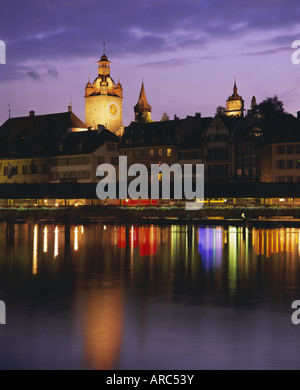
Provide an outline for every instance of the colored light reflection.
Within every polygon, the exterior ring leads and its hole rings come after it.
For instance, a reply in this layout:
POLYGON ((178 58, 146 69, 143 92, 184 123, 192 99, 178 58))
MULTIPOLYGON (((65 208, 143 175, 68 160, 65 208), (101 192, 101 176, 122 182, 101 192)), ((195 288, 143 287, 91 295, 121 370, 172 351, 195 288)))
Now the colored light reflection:
MULTIPOLYGON (((139 247, 139 252, 141 256, 146 256, 155 254, 157 251, 157 230, 154 226, 148 227, 137 227, 131 226, 128 233, 128 241, 129 247, 134 248, 139 247)), ((126 228, 123 226, 118 228, 117 233, 117 244, 118 248, 126 248, 126 228)))
POLYGON ((266 230, 260 229, 253 232, 253 236, 252 243, 254 248, 257 255, 265 255, 266 258, 268 258, 273 254, 283 252, 288 253, 299 252, 300 247, 299 241, 300 229, 288 228, 286 229, 268 229, 266 230))
POLYGON ((211 227, 200 227, 198 230, 198 250, 200 255, 201 255, 203 267, 209 269, 211 269, 220 266, 222 260, 223 242, 223 236, 221 228, 211 227))

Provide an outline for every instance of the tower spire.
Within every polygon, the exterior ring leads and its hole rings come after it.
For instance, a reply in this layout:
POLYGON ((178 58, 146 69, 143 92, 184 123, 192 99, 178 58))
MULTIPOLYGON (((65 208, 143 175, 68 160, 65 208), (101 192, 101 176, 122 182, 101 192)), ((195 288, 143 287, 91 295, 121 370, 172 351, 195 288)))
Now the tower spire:
POLYGON ((103 53, 105 56, 105 40, 103 43, 103 53))
POLYGON ((237 96, 237 89, 236 80, 236 76, 234 76, 234 83, 233 92, 234 96, 237 96))
POLYGON ((140 92, 138 101, 134 108, 135 115, 135 119, 136 121, 145 122, 149 122, 151 119, 151 112, 152 108, 148 102, 146 96, 144 85, 144 81, 142 79, 142 84, 140 92))

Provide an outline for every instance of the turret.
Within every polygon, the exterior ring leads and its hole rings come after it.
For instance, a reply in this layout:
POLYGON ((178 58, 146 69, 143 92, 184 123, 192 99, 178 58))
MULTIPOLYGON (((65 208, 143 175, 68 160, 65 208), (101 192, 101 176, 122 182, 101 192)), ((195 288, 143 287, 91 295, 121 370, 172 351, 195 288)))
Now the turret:
POLYGON ((142 122, 150 122, 151 120, 151 112, 152 108, 149 104, 147 100, 144 87, 144 83, 142 82, 141 90, 137 104, 134 107, 135 117, 135 121, 142 122))

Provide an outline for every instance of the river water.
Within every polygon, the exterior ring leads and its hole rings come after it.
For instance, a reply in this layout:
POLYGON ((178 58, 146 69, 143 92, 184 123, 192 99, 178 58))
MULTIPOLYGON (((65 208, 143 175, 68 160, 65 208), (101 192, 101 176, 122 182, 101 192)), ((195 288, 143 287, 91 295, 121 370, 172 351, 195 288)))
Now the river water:
POLYGON ((185 226, 150 226, 140 227, 132 226, 127 234, 123 226, 96 224, 83 226, 75 225, 70 227, 70 234, 66 234, 64 225, 17 224, 14 237, 7 239, 4 224, 0 224, 0 299, 6 303, 6 325, 0 325, 0 369, 181 369, 300 369, 300 326, 292 323, 292 302, 300 298, 300 229, 288 228, 252 231, 235 227, 195 227, 192 236, 187 235, 185 226))

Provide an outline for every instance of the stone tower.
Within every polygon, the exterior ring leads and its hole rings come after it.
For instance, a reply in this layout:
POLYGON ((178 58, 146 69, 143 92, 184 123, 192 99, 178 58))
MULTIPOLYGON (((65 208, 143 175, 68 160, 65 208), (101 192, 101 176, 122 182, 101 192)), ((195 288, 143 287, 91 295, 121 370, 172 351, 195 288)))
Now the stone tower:
POLYGON ((85 118, 86 126, 96 130, 99 125, 103 125, 109 130, 119 136, 122 132, 122 109, 123 89, 119 80, 116 85, 110 74, 110 62, 105 54, 105 45, 104 48, 104 53, 98 62, 98 74, 92 85, 89 78, 85 88, 85 118))
POLYGON ((229 116, 243 116, 244 114, 244 101, 241 96, 238 95, 237 90, 236 80, 234 81, 233 94, 227 99, 226 104, 226 115, 229 116))
POLYGON ((141 90, 137 104, 134 107, 135 117, 135 121, 142 122, 150 122, 151 120, 151 110, 152 108, 147 101, 147 100, 144 87, 144 83, 142 82, 141 90))

